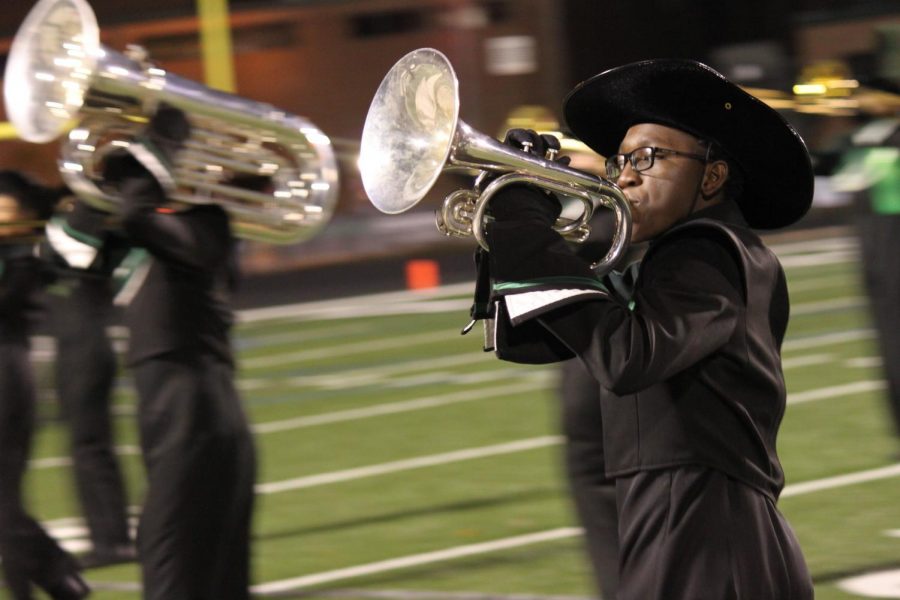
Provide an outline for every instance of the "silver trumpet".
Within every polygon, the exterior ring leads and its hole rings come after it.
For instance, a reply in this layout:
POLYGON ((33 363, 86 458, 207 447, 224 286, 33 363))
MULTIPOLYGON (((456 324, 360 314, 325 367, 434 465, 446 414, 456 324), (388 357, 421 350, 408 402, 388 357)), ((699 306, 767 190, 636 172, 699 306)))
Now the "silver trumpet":
POLYGON ((372 204, 382 212, 394 214, 408 210, 425 197, 443 171, 460 168, 498 175, 482 188, 483 175, 478 177, 473 189, 458 190, 448 195, 436 215, 437 227, 443 233, 459 237, 473 236, 482 248, 489 250, 484 233, 485 215, 490 199, 503 187, 517 183, 529 183, 555 193, 560 197, 580 201, 583 207, 578 219, 559 218, 554 228, 568 240, 584 242, 590 230, 588 224, 595 209, 602 206, 615 211, 616 229, 610 250, 591 267, 600 274, 609 270, 626 251, 631 236, 631 216, 629 203, 620 189, 610 181, 555 163, 552 156, 542 158, 513 148, 473 129, 459 118, 458 80, 446 56, 434 49, 422 48, 407 54, 394 65, 382 81, 371 103, 362 134, 359 166, 364 187, 372 204))
POLYGON ((58 162, 61 175, 71 190, 102 211, 116 212, 122 200, 104 189, 101 175, 103 160, 111 149, 128 145, 163 101, 184 111, 192 125, 192 135, 174 158, 174 177, 177 189, 170 199, 189 204, 218 204, 229 213, 236 236, 273 243, 293 243, 312 237, 329 221, 337 202, 338 170, 330 139, 309 121, 268 105, 214 90, 174 75, 148 62, 137 47, 124 55, 101 46, 96 18, 86 0, 39 0, 14 37, 4 77, 4 94, 7 113, 22 139, 38 143, 51 141, 68 131, 58 162), (234 179, 248 176, 261 177, 265 185, 251 187, 231 184, 234 179))

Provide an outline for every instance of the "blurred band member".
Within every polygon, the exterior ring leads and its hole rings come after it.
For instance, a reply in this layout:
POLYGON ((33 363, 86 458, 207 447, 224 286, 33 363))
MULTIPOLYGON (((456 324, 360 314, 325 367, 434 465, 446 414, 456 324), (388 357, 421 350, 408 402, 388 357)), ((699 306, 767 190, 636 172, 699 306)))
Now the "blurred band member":
POLYGON ((897 261, 900 244, 900 73, 896 66, 896 49, 900 43, 900 27, 889 27, 880 32, 878 59, 874 76, 860 78, 861 87, 854 96, 859 103, 861 125, 853 134, 832 181, 837 190, 854 193, 858 213, 857 224, 861 253, 861 267, 877 336, 882 372, 887 384, 887 400, 896 435, 900 438, 900 266, 897 261))
POLYGON ((235 241, 231 234, 228 214, 218 205, 173 206, 166 195, 173 189, 171 158, 189 134, 189 123, 181 111, 164 105, 153 116, 143 136, 138 137, 127 150, 108 158, 105 175, 123 199, 122 225, 132 244, 146 249, 151 255, 145 280, 125 312, 130 331, 129 359, 139 396, 139 422, 148 486, 138 532, 138 544, 145 598, 149 600, 241 600, 249 597, 250 559, 249 550, 255 464, 253 440, 234 383, 234 365, 229 334, 233 316, 227 303, 236 280, 235 241))
POLYGON ((564 464, 576 513, 583 528, 587 554, 596 586, 602 600, 615 600, 618 586, 618 525, 615 480, 605 476, 599 385, 579 361, 571 359, 560 364, 558 395, 561 401, 563 432, 566 438, 564 464))
MULTIPOLYGON (((599 383, 578 359, 570 359, 560 363, 558 386, 557 390, 561 403, 561 416, 562 430, 565 436, 564 464, 576 513, 583 528, 587 555, 597 589, 602 600, 617 600, 619 550, 615 479, 605 476, 603 436, 603 421, 600 401, 602 394, 599 383)), ((613 211, 599 210, 592 216, 590 237, 583 243, 571 245, 573 252, 588 261, 594 261, 605 255, 612 244, 616 227, 613 211)), ((628 264, 635 264, 643 248, 633 244, 616 267, 624 267, 610 273, 607 277, 617 282, 619 288, 627 288, 633 284, 634 269, 627 269, 628 264)), ((611 286, 612 293, 619 293, 617 287, 611 286)), ((623 292, 619 295, 624 299, 628 292, 623 292)))
POLYGON ((69 426, 76 489, 90 533, 93 551, 80 560, 85 567, 97 566, 136 560, 136 553, 128 528, 126 494, 120 467, 114 453, 111 406, 117 371, 117 359, 106 329, 111 324, 115 289, 113 275, 130 253, 124 237, 112 226, 110 214, 92 208, 82 200, 69 196, 47 227, 47 237, 52 253, 56 276, 54 283, 49 289, 53 333, 56 339, 56 385, 64 416, 69 426))
POLYGON ((52 210, 57 197, 52 191, 35 184, 16 172, 0 171, 0 308, 0 553, 5 581, 14 600, 30 600, 32 583, 38 586, 55 600, 72 600, 87 597, 90 591, 80 576, 77 562, 57 544, 24 509, 22 485, 34 429, 36 392, 29 357, 29 338, 37 311, 36 295, 45 282, 44 271, 35 253, 35 239, 52 210))

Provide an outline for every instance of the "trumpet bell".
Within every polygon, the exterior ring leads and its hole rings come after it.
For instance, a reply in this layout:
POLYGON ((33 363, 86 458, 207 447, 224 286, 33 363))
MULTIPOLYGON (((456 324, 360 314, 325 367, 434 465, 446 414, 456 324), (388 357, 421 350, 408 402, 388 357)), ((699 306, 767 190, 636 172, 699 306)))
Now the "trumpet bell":
POLYGON ((401 58, 384 77, 372 101, 365 123, 360 144, 359 167, 364 188, 373 205, 383 213, 396 214, 407 210, 419 202, 433 186, 448 160, 456 133, 459 109, 458 82, 454 70, 445 55, 433 49, 418 49, 401 58))
POLYGON ((12 43, 4 77, 4 98, 9 118, 22 138, 29 142, 42 143, 54 140, 66 130, 83 104, 95 65, 101 52, 99 28, 94 13, 88 4, 82 0, 41 0, 29 13, 12 43))

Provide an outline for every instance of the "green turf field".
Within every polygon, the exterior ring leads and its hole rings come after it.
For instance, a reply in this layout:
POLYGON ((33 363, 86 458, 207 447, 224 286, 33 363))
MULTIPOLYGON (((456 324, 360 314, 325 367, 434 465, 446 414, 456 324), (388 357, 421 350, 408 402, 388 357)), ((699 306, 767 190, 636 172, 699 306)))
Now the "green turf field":
MULTIPOLYGON (((431 293, 405 293, 243 313, 235 338, 241 365, 239 384, 257 436, 260 464, 253 553, 255 591, 260 597, 314 595, 342 598, 450 599, 590 596, 592 591, 561 473, 553 367, 528 367, 501 362, 481 351, 480 327, 464 338, 458 332, 467 320, 470 286, 453 286, 431 293)), ((798 533, 822 600, 875 597, 900 598, 898 578, 875 587, 883 595, 869 596, 840 587, 846 577, 900 568, 900 446, 891 432, 873 337, 856 271, 853 241, 833 238, 776 245, 788 273, 793 310, 784 356, 790 398, 778 445, 788 482, 780 506, 798 533)), ((76 549, 83 537, 67 465, 65 428, 51 417, 42 421, 28 478, 29 502, 35 514, 76 549)), ((134 399, 126 373, 117 393, 118 437, 136 511, 143 488, 133 416, 134 399)), ((139 598, 137 567, 130 565, 88 571, 97 599, 139 598)), ((57 410, 43 380, 41 415, 52 417, 57 410)))

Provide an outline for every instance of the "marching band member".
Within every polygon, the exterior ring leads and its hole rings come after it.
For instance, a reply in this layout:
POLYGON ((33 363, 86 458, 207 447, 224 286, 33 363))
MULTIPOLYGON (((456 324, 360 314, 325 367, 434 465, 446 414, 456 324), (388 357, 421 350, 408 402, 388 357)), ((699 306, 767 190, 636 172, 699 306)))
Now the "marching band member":
MULTIPOLYGON (((860 265, 873 321, 875 325, 883 375, 886 382, 886 396, 896 438, 900 441, 900 270, 895 259, 900 245, 900 76, 893 55, 900 41, 900 27, 888 28, 879 32, 879 41, 874 74, 860 78, 861 88, 855 95, 859 105, 859 119, 863 123, 854 132, 831 180, 835 189, 853 194, 857 217, 856 222, 860 246, 860 265)), ((892 458, 900 458, 900 451, 895 450, 892 458)))
POLYGON ((39 586, 55 600, 75 600, 89 596, 90 589, 79 574, 79 567, 75 559, 62 549, 27 512, 23 505, 22 484, 27 464, 34 427, 36 394, 29 357, 29 338, 38 309, 36 296, 45 282, 44 268, 35 253, 35 240, 58 199, 56 193, 32 182, 16 172, 0 172, 0 303, 0 553, 5 580, 14 600, 31 600, 31 584, 39 586))
POLYGON ((121 470, 115 455, 111 404, 118 367, 115 352, 106 331, 113 318, 113 304, 118 271, 129 270, 123 267, 146 254, 141 250, 132 251, 108 213, 95 209, 77 197, 69 196, 47 225, 46 232, 55 274, 54 283, 48 289, 52 330, 56 340, 55 378, 58 397, 69 431, 76 489, 91 537, 92 551, 81 559, 82 565, 88 567, 135 561, 136 552, 129 533, 126 492, 121 470))
POLYGON ((216 204, 173 207, 166 194, 173 189, 171 160, 191 131, 182 111, 163 105, 155 113, 143 134, 130 143, 129 148, 109 157, 103 175, 122 198, 122 226, 132 244, 146 249, 151 255, 144 282, 125 311, 131 337, 128 355, 139 397, 138 414, 142 453, 149 479, 137 536, 145 599, 150 600, 243 600, 249 597, 250 559, 250 528, 254 496, 255 462, 254 442, 234 384, 234 363, 229 334, 233 317, 227 302, 237 277, 235 246, 226 211, 216 204))
MULTIPOLYGON (((613 292, 611 280, 601 281, 552 227, 561 209, 557 200, 531 185, 508 186, 494 197, 486 233, 498 356, 521 362, 550 362, 577 356, 597 381, 604 470, 596 476, 614 479, 617 499, 619 556, 618 600, 813 598, 812 582, 795 534, 775 505, 785 480, 776 451, 776 438, 787 399, 780 354, 788 319, 789 303, 783 268, 751 228, 780 228, 801 219, 812 202, 813 179, 809 156, 801 137, 777 113, 705 65, 687 60, 650 60, 605 71, 577 87, 566 99, 565 114, 571 132, 607 159, 607 176, 618 184, 632 205, 632 242, 650 242, 633 279, 613 292)), ((532 147, 541 153, 541 139, 536 135, 532 147)))

